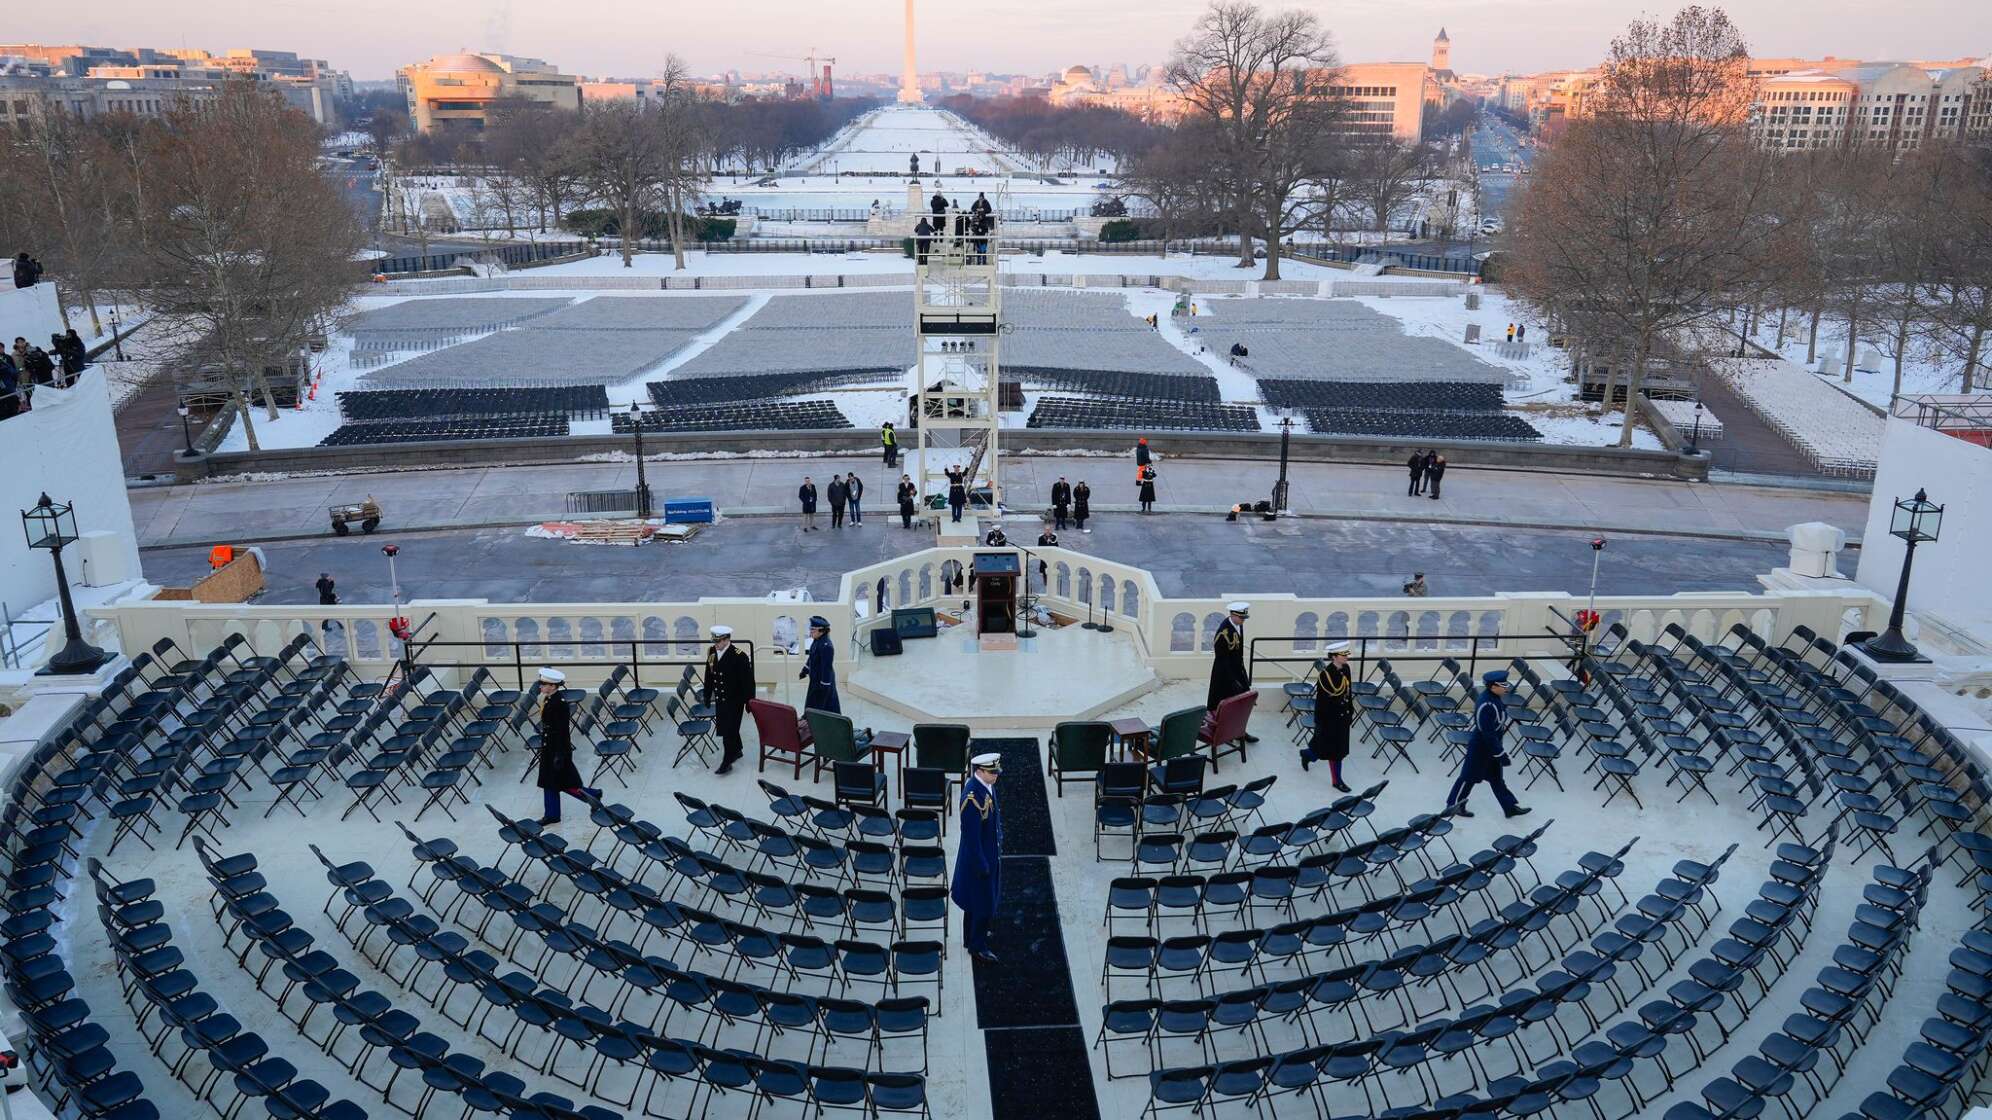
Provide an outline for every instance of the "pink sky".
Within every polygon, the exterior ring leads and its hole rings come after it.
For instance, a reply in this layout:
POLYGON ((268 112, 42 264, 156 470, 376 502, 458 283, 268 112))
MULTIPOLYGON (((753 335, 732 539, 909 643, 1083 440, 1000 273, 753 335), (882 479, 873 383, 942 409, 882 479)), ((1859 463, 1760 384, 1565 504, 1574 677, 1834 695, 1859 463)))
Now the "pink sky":
MULTIPOLYGON (((13 5, 3 35, 30 41, 153 46, 262 47, 326 58, 361 79, 389 78, 396 67, 440 52, 487 47, 546 58, 564 70, 593 76, 654 74, 665 52, 680 53, 698 72, 775 70, 802 65, 755 54, 802 55, 811 48, 838 58, 839 72, 865 73, 898 69, 900 0, 472 0, 304 2, 297 0, 192 0, 178 5, 142 0, 96 0, 90 5, 13 5)), ((1423 60, 1440 25, 1452 36, 1454 68, 1465 72, 1522 72, 1592 64, 1615 32, 1642 12, 1670 10, 1616 0, 1317 0, 1307 4, 1336 32, 1345 61, 1423 60)), ((1203 0, 919 0, 922 69, 1047 73, 1070 65, 1160 62, 1203 7, 1203 0)), ((1949 57, 1992 53, 1992 4, 1934 0, 1895 0, 1885 5, 1816 0, 1795 13, 1788 0, 1735 0, 1726 6, 1760 56, 1949 57)))

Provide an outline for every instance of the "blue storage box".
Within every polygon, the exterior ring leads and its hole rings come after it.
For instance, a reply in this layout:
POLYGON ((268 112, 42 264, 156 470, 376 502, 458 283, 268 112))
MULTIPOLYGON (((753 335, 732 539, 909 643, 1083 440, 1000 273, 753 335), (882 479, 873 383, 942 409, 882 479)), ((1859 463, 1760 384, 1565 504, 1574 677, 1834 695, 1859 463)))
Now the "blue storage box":
POLYGON ((710 499, 671 499, 664 502, 664 519, 667 524, 709 524, 715 521, 714 505, 710 499))

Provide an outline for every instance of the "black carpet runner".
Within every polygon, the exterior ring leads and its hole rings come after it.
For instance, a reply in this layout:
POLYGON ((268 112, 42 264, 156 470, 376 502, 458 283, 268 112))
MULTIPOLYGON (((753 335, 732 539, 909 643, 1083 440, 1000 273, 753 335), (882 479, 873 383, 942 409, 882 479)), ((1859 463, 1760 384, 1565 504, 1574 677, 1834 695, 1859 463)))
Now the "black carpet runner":
POLYGON ((1050 866, 1055 850, 1040 742, 1033 739, 976 739, 971 753, 1000 752, 1004 765, 997 789, 1004 835, 1000 905, 991 929, 991 946, 1001 959, 999 964, 974 963, 977 1026, 984 1031, 993 1120, 1099 1120, 1085 1035, 1081 1029, 1050 866))

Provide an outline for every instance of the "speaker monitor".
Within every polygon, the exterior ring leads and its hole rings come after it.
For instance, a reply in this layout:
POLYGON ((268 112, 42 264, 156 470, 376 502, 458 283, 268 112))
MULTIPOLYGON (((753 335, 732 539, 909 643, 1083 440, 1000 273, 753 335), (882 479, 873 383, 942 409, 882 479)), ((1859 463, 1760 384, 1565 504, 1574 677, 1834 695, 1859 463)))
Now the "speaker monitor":
POLYGON ((903 651, 903 645, 899 633, 892 629, 883 627, 870 630, 870 641, 871 653, 875 656, 891 656, 900 655, 903 651))

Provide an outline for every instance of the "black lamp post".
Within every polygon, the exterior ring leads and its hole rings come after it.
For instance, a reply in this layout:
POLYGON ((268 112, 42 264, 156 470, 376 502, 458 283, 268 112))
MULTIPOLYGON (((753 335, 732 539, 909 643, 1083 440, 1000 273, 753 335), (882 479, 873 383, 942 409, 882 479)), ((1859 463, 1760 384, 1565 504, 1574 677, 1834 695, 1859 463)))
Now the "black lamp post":
POLYGON ((67 641, 63 649, 52 658, 41 673, 48 675, 74 675, 93 673, 113 656, 85 642, 82 637, 61 557, 62 548, 78 539, 72 503, 56 504, 44 492, 36 506, 21 513, 28 547, 51 552, 67 641))
POLYGON ((647 484, 641 408, 640 403, 634 401, 629 409, 635 440, 635 447, 637 482, 636 489, 637 517, 641 519, 649 519, 651 510, 649 490, 647 484))
POLYGON ((1691 454, 1699 454, 1699 427, 1703 409, 1703 403, 1698 397, 1694 403, 1693 425, 1691 433, 1689 450, 1691 454))
POLYGON ((1274 489, 1273 506, 1275 515, 1286 510, 1288 505, 1288 471, 1291 433, 1293 425, 1291 417, 1282 417, 1281 424, 1280 462, 1279 477, 1274 489))
POLYGON ((119 312, 117 304, 113 303, 110 308, 109 312, 113 334, 114 347, 117 360, 122 361, 126 360, 122 348, 122 335, 119 312))
POLYGON ((1884 633, 1861 643, 1862 650, 1876 662, 1903 663, 1925 660, 1903 634, 1902 629, 1915 547, 1920 543, 1934 543, 1938 539, 1944 507, 1929 502, 1925 491, 1920 488, 1912 499, 1897 499, 1889 533, 1905 541, 1906 549, 1887 629, 1884 633))
POLYGON ((190 407, 183 397, 177 404, 176 411, 181 421, 183 429, 184 450, 183 455, 188 458, 194 457, 195 452, 191 445, 191 436, 189 419, 190 415, 190 407))

